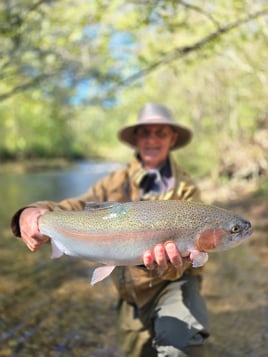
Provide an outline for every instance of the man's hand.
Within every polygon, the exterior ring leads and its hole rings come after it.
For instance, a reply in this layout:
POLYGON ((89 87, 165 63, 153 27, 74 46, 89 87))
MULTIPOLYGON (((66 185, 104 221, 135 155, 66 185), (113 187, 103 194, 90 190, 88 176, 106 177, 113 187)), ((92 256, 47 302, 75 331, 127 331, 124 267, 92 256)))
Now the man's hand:
POLYGON ((45 213, 49 211, 47 210, 49 209, 41 208, 30 207, 23 210, 20 216, 19 225, 20 225, 21 237, 23 241, 31 251, 35 251, 45 242, 49 241, 48 237, 41 234, 38 227, 38 218, 45 213))
POLYGON ((173 241, 168 241, 162 244, 158 244, 151 250, 146 251, 143 255, 143 261, 145 266, 150 270, 154 269, 157 265, 163 272, 167 269, 169 263, 173 265, 176 269, 182 269, 183 265, 183 260, 180 253, 177 248, 173 241))

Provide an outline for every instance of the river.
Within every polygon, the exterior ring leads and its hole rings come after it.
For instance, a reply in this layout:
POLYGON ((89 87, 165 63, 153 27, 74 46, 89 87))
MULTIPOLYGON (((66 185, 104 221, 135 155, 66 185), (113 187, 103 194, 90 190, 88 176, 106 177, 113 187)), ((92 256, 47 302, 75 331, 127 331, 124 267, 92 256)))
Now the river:
MULTIPOLYGON (((32 254, 20 241, 12 237, 9 227, 10 216, 19 208, 33 201, 44 199, 59 200, 68 197, 80 195, 94 182, 119 166, 115 163, 82 162, 64 170, 54 170, 16 175, 8 174, 0 176, 1 203, 0 208, 1 237, 0 248, 0 357, 48 356, 55 357, 71 356, 76 357, 120 357, 117 346, 115 329, 116 313, 116 294, 109 279, 93 287, 89 283, 90 263, 69 257, 54 260, 50 260, 50 248, 49 244, 32 254)), ((255 196, 225 205, 249 217, 255 227, 255 235, 250 242, 228 252, 212 254, 206 266, 203 288, 203 293, 207 302, 211 328, 211 334, 206 347, 205 356, 244 357, 267 357, 268 322, 267 293, 268 269, 267 264, 267 197, 255 196)))

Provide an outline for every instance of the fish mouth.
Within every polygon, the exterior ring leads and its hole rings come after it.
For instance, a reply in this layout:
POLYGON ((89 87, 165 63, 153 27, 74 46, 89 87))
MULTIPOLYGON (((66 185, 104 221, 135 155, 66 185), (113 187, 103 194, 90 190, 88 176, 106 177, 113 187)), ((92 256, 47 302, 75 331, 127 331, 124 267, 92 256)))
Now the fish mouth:
POLYGON ((246 222, 245 225, 245 227, 243 233, 243 237, 246 238, 250 236, 253 232, 253 230, 250 222, 246 222))
POLYGON ((244 227, 242 231, 234 236, 232 240, 238 244, 239 244, 239 242, 249 237, 253 232, 253 230, 250 222, 246 221, 244 224, 244 227))
POLYGON ((253 229, 249 228, 248 231, 247 229, 243 235, 244 240, 246 238, 247 238, 252 235, 253 231, 253 229))

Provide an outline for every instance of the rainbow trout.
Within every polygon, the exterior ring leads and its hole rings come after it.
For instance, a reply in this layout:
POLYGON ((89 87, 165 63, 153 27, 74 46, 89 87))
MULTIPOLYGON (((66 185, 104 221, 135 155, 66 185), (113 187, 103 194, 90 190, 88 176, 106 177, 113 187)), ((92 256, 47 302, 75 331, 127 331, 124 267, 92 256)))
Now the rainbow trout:
POLYGON ((91 285, 109 276, 115 266, 138 265, 143 263, 142 256, 145 251, 153 248, 156 244, 170 240, 174 240, 183 258, 191 254, 193 268, 204 265, 208 258, 207 252, 217 251, 232 248, 238 245, 251 235, 252 231, 250 222, 230 211, 198 202, 178 201, 144 201, 123 203, 113 202, 96 203, 92 202, 87 204, 84 211, 68 211, 57 209, 42 215, 39 219, 39 228, 41 233, 50 237, 52 246, 52 258, 58 258, 64 254, 84 258, 104 265, 94 270, 91 285))

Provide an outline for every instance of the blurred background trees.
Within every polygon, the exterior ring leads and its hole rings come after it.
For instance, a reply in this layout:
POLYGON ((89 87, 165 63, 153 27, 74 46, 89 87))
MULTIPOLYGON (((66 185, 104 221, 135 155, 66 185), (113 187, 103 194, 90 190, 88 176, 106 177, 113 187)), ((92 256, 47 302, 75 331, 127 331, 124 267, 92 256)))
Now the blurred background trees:
POLYGON ((4 160, 11 159, 64 157, 69 158, 102 158, 125 161, 129 154, 129 150, 117 141, 116 132, 122 126, 135 121, 139 109, 147 101, 160 102, 170 107, 179 123, 192 127, 195 137, 191 145, 175 154, 178 160, 183 160, 184 165, 197 176, 236 177, 251 178, 267 171, 268 113, 268 8, 266 0, 251 1, 241 0, 229 2, 218 0, 191 1, 153 0, 144 1, 102 0, 7 0, 0 3, 0 133, 0 158, 4 160))

